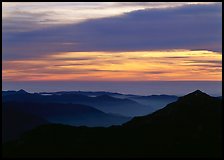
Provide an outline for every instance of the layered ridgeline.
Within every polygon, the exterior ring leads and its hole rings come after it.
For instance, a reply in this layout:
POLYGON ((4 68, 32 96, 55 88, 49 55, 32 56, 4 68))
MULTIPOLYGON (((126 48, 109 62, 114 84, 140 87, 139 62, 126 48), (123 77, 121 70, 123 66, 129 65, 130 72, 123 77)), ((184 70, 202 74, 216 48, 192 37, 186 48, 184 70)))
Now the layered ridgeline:
POLYGON ((3 102, 3 113, 2 111, 3 118, 2 122, 3 128, 3 141, 12 140, 18 138, 22 133, 40 125, 49 123, 64 124, 76 126, 87 126, 91 127, 102 126, 107 127, 113 125, 119 125, 130 120, 130 117, 126 117, 112 114, 108 114, 89 106, 74 104, 47 103, 23 102, 3 102))
POLYGON ((49 102, 60 103, 69 103, 87 105, 93 107, 106 113, 110 113, 117 114, 130 117, 145 115, 153 112, 161 107, 163 107, 167 104, 176 101, 177 97, 175 96, 163 95, 165 96, 148 96, 126 95, 117 93, 103 92, 83 92, 79 91, 67 92, 48 92, 36 93, 32 94, 22 90, 19 91, 3 91, 3 101, 6 102, 10 101, 25 102, 35 102, 39 103, 40 102, 45 103, 49 102))
POLYGON ((221 111, 221 99, 219 98, 212 97, 198 90, 180 98, 176 101, 157 111, 149 115, 134 118, 121 126, 117 126, 106 128, 100 128, 76 127, 60 125, 44 125, 36 128, 25 134, 18 140, 13 142, 7 143, 3 145, 3 155, 6 157, 20 156, 31 157, 43 157, 47 156, 58 157, 120 157, 221 157, 221 142, 222 138, 221 111))
MULTIPOLYGON (((50 92, 34 93, 32 94, 20 89, 19 91, 2 91, 3 107, 3 122, 2 120, 3 128, 3 141, 12 140, 17 138, 24 132, 37 126, 41 124, 51 123, 68 124, 66 125, 80 126, 97 127, 95 126, 107 127, 113 125, 120 125, 126 122, 132 118, 128 116, 144 115, 152 112, 153 108, 149 105, 143 105, 131 99, 128 99, 128 97, 136 97, 138 98, 142 96, 130 95, 125 95, 117 93, 105 92, 84 92, 80 91, 64 92, 50 92)), ((176 99, 172 99, 172 101, 176 99)))

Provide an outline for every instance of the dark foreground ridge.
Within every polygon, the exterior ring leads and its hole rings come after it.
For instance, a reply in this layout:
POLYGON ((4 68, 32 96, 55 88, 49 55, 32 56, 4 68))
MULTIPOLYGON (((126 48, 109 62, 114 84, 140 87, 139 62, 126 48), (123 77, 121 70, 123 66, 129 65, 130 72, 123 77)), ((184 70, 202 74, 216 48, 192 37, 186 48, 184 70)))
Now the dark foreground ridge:
POLYGON ((96 127, 92 128, 84 127, 75 127, 57 124, 43 125, 32 130, 23 135, 19 140, 10 142, 3 145, 3 156, 6 157, 208 157, 213 158, 222 156, 222 144, 221 103, 222 103, 221 99, 212 97, 198 90, 185 96, 181 97, 175 102, 169 104, 165 107, 149 115, 134 118, 130 121, 121 126, 114 126, 108 128, 96 127))

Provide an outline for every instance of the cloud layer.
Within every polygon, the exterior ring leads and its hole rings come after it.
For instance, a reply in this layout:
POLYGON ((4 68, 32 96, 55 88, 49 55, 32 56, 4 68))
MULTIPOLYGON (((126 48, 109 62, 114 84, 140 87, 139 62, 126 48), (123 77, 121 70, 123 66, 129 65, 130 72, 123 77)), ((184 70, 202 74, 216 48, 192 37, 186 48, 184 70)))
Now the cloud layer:
POLYGON ((116 16, 107 18, 103 18, 88 20, 84 22, 66 25, 40 29, 32 31, 26 32, 3 32, 3 60, 8 60, 36 58, 62 52, 83 52, 102 51, 109 52, 132 51, 159 50, 181 49, 196 50, 208 50, 220 52, 222 51, 221 39, 222 31, 222 11, 221 3, 217 4, 209 5, 188 5, 180 7, 171 8, 149 9, 139 10, 116 16))
POLYGON ((126 12, 130 12, 136 10, 142 9, 165 8, 174 7, 178 7, 186 5, 209 4, 218 3, 216 2, 169 2, 171 3, 163 2, 103 2, 87 2, 89 3, 83 2, 66 2, 62 3, 54 2, 55 3, 49 2, 40 2, 36 3, 36 2, 25 3, 21 2, 17 3, 3 2, 3 31, 21 31, 34 30, 39 28, 43 28, 63 24, 68 24, 77 23, 85 21, 89 19, 94 19, 98 18, 109 17, 117 15, 121 15, 126 12))
POLYGON ((45 3, 49 5, 49 11, 43 8, 43 3, 30 3, 24 6, 16 3, 14 8, 18 7, 18 9, 3 12, 3 46, 2 50, 3 54, 3 67, 2 74, 4 82, 14 82, 33 81, 37 82, 52 81, 160 81, 182 81, 186 80, 199 81, 220 81, 222 78, 222 42, 222 10, 221 3, 198 4, 174 3, 145 3, 141 2, 131 3, 105 3, 101 4, 96 2, 85 5, 82 3, 62 3, 60 9, 57 3, 45 3), (107 9, 107 14, 103 12, 107 9))
POLYGON ((113 52, 70 52, 51 55, 47 55, 41 59, 25 60, 3 61, 3 81, 95 81, 99 80, 104 81, 153 81, 160 80, 164 81, 177 80, 221 80, 222 65, 221 62, 221 54, 207 51, 193 51, 186 50, 182 51, 174 51, 160 52, 156 51, 148 52, 117 52, 116 54, 113 52))

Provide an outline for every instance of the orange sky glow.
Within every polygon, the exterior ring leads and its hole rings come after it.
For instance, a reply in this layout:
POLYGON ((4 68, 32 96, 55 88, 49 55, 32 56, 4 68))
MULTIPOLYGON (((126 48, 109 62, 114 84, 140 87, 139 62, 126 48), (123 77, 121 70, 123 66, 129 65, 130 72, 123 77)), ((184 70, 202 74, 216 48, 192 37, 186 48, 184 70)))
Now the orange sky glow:
POLYGON ((164 51, 155 51, 121 52, 68 52, 53 54, 41 57, 37 59, 9 60, 3 61, 3 66, 2 75, 4 81, 82 81, 173 81, 177 80, 180 81, 191 80, 198 81, 202 80, 207 81, 222 81, 222 57, 221 53, 204 50, 166 50, 164 51))

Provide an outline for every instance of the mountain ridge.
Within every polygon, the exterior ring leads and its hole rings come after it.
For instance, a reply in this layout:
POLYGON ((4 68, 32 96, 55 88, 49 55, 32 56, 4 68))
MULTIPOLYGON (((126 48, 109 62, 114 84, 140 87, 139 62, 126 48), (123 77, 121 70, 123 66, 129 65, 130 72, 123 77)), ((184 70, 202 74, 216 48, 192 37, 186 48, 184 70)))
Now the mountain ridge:
MULTIPOLYGON (((189 123, 188 121, 194 118, 194 120, 200 120, 196 118, 198 114, 199 115, 203 116, 204 113, 204 120, 206 120, 206 115, 208 116, 211 113, 217 114, 221 117, 221 100, 218 100, 218 98, 209 96, 209 95, 199 90, 197 90, 193 92, 181 97, 175 102, 173 102, 169 104, 163 108, 151 114, 145 116, 141 116, 133 118, 132 120, 122 125, 125 126, 131 126, 131 123, 137 123, 137 121, 143 122, 143 118, 145 122, 147 122, 146 124, 142 124, 140 125, 147 125, 147 124, 148 123, 153 123, 153 121, 157 121, 161 123, 165 123, 162 125, 168 124, 170 120, 174 125, 175 123, 176 125, 175 120, 179 123, 189 123), (218 108, 212 106, 213 103, 218 108), (188 114, 192 116, 188 118, 188 114), (162 121, 163 118, 166 118, 163 122, 162 121), (178 114, 182 114, 179 117, 178 114), (178 122, 180 119, 181 121, 182 122, 178 122), (208 115, 207 114, 208 111, 208 115)), ((192 121, 193 124, 193 119, 192 121)))
POLYGON ((44 125, 34 129, 22 136, 20 140, 3 145, 3 155, 6 157, 41 157, 45 156, 52 157, 58 156, 63 157, 133 157, 157 157, 161 158, 165 157, 176 158, 190 158, 194 157, 203 158, 218 158, 222 157, 222 143, 221 145, 222 135, 221 105, 222 101, 220 99, 205 95, 203 93, 193 92, 181 98, 177 101, 169 104, 166 107, 146 116, 136 117, 123 125, 119 126, 112 126, 107 128, 97 127, 74 127, 54 124, 52 125, 44 125))
POLYGON ((130 119, 128 118, 130 117, 118 116, 114 115, 105 113, 101 111, 90 106, 79 104, 71 104, 65 103, 67 104, 53 103, 48 103, 26 102, 3 102, 3 106, 6 108, 13 108, 26 113, 28 114, 32 114, 38 116, 40 116, 48 120, 49 122, 54 123, 59 123, 78 126, 82 125, 93 126, 108 126, 117 124, 117 125, 130 119))
POLYGON ((108 113, 108 112, 116 114, 120 114, 124 116, 129 116, 142 115, 146 114, 152 110, 150 106, 146 106, 135 101, 128 99, 126 99, 116 98, 109 95, 102 95, 94 97, 90 97, 82 94, 72 94, 65 93, 67 94, 61 94, 43 95, 36 93, 30 94, 32 93, 22 94, 18 94, 17 92, 14 94, 8 94, 8 96, 6 92, 3 92, 3 101, 16 101, 43 102, 48 102, 67 103, 71 103, 78 104, 89 105, 104 112, 108 113))

